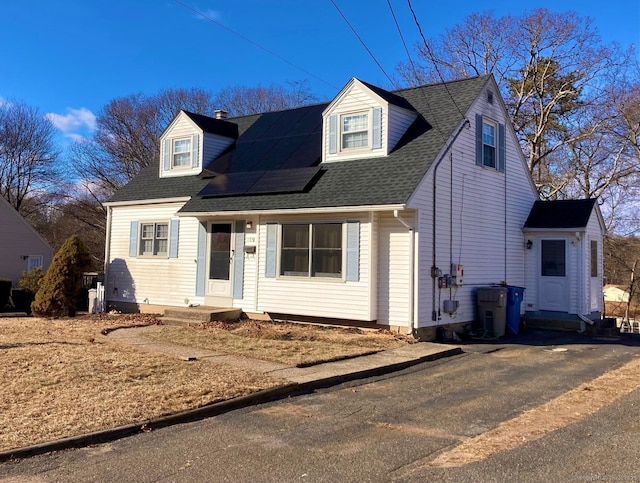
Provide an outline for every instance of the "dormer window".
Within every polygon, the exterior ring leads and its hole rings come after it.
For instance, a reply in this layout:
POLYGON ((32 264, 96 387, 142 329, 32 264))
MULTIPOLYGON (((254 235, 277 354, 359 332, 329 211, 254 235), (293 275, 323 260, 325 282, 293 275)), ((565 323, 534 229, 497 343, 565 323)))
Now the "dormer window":
POLYGON ((173 168, 187 167, 191 166, 192 153, 191 155, 191 138, 186 138, 182 139, 177 139, 173 140, 172 163, 173 168))
POLYGON ((346 115, 342 115, 342 132, 341 136, 342 140, 342 149, 348 149, 368 147, 369 131, 369 117, 367 113, 358 113, 360 114, 346 115))

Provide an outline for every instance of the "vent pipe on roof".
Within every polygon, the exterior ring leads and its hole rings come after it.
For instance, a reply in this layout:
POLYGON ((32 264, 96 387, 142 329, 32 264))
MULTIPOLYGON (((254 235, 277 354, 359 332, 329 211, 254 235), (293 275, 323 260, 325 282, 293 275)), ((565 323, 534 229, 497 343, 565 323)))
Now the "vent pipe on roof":
POLYGON ((226 119, 228 114, 228 111, 222 109, 218 109, 214 111, 216 120, 217 119, 226 119))

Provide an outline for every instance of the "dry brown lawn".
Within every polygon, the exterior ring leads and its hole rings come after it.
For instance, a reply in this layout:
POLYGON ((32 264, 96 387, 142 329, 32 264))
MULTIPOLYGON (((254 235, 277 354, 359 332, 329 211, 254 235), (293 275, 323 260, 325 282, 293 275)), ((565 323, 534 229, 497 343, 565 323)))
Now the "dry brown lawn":
POLYGON ((159 331, 148 335, 151 339, 197 348, 220 351, 230 354, 275 362, 300 367, 362 355, 401 346, 409 341, 384 330, 374 330, 294 323, 247 320, 240 320, 231 322, 216 322, 183 326, 165 326, 159 331))
MULTIPOLYGON (((104 331, 120 326, 157 323, 153 316, 106 316, 56 320, 29 318, 0 318, 0 376, 3 380, 0 395, 0 451, 16 448, 146 420, 247 394, 281 384, 285 381, 247 370, 221 365, 206 359, 187 362, 170 356, 147 352, 118 343, 105 336, 104 331)), ((395 346, 403 343, 389 334, 346 329, 295 326, 246 321, 237 324, 215 323, 187 328, 163 326, 160 334, 164 340, 291 364, 343 357, 395 346)))

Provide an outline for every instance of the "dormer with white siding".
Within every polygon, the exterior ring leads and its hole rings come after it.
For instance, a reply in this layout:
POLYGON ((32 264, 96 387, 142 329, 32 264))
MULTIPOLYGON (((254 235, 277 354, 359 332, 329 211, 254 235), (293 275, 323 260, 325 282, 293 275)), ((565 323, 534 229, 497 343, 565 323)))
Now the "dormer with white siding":
POLYGON ((417 116, 416 112, 406 99, 354 78, 353 77, 323 112, 323 149, 322 162, 326 163, 357 159, 387 156, 393 149, 417 116))
POLYGON ((160 138, 160 178, 196 175, 200 174, 204 166, 221 154, 227 148, 234 143, 238 136, 238 126, 231 122, 200 115, 181 110, 165 130, 160 138))

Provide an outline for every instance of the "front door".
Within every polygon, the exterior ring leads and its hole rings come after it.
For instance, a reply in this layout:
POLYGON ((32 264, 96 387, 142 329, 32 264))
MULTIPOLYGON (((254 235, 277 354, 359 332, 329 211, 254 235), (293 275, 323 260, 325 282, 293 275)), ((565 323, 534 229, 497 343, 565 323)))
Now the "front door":
POLYGON ((542 239, 540 245, 540 265, 539 290, 540 298, 539 302, 541 310, 568 312, 569 308, 568 272, 567 259, 567 243, 566 239, 542 239))
POLYGON ((231 266, 233 262, 231 249, 232 243, 232 223, 211 223, 210 227, 209 246, 209 267, 207 289, 207 296, 212 303, 219 304, 230 303, 231 297, 231 266))

